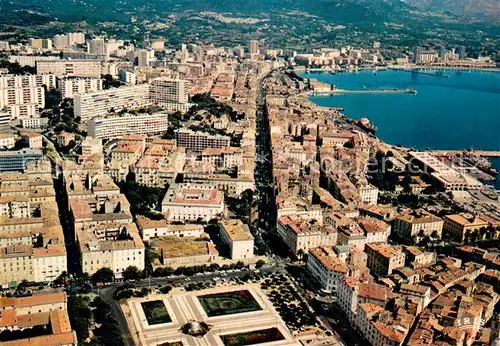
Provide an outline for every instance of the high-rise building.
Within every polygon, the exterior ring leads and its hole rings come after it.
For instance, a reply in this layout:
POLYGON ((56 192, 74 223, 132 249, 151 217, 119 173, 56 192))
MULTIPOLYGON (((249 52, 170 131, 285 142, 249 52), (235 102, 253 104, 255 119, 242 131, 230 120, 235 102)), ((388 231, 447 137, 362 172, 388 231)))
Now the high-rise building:
POLYGON ((101 77, 101 62, 98 60, 49 60, 47 61, 36 61, 36 68, 37 74, 41 75, 48 74, 52 74, 58 77, 74 76, 75 77, 101 77))
POLYGON ((54 36, 54 44, 55 48, 65 48, 70 46, 69 44, 68 35, 64 34, 59 34, 54 36))
POLYGON ((152 48, 156 51, 163 51, 165 48, 165 41, 162 39, 156 39, 152 41, 152 48))
POLYGON ((0 51, 3 51, 10 50, 10 45, 8 41, 0 41, 0 51))
POLYGON ((34 49, 40 49, 47 50, 51 50, 53 46, 53 43, 51 39, 44 39, 34 38, 30 38, 29 41, 30 47, 34 49))
POLYGON ((136 85, 137 83, 137 76, 134 72, 126 70, 120 70, 118 74, 119 74, 119 78, 121 82, 125 83, 127 85, 136 85))
POLYGON ((74 97, 74 106, 75 116, 79 116, 82 121, 86 121, 94 117, 107 115, 110 112, 118 112, 124 109, 130 109, 147 106, 151 104, 150 93, 150 87, 146 84, 129 86, 105 90, 82 94, 76 94, 74 97))
POLYGON ((172 79, 165 77, 154 78, 151 82, 151 94, 152 102, 158 104, 175 103, 179 103, 183 104, 188 102, 188 89, 186 85, 186 81, 179 79, 172 79))
POLYGON ((105 55, 106 53, 106 44, 104 39, 102 38, 98 38, 90 40, 87 42, 88 46, 87 49, 88 53, 92 54, 105 55))
POLYGON ((59 87, 61 94, 61 99, 68 98, 73 98, 75 94, 79 94, 92 92, 102 90, 103 83, 101 79, 97 78, 63 78, 58 81, 59 87))
POLYGON ((151 114, 147 113, 131 114, 128 113, 117 115, 110 114, 103 117, 96 117, 88 121, 88 135, 95 138, 107 139, 114 138, 120 138, 127 135, 157 135, 165 133, 168 129, 168 114, 165 112, 151 114))
POLYGON ((150 60, 150 53, 148 50, 144 49, 137 51, 137 65, 141 67, 145 67, 149 66, 150 60))
POLYGON ((256 40, 251 40, 250 39, 248 48, 249 50, 249 54, 251 55, 255 55, 259 54, 259 42, 256 40))
POLYGON ((464 60, 466 57, 466 47, 464 46, 461 46, 457 47, 457 52, 460 60, 464 60))
POLYGON ((44 86, 50 89, 55 88, 55 76, 51 75, 27 75, 23 76, 9 75, 0 76, 0 109, 6 108, 10 115, 11 119, 21 119, 35 117, 38 115, 38 109, 45 107, 45 91, 44 86))

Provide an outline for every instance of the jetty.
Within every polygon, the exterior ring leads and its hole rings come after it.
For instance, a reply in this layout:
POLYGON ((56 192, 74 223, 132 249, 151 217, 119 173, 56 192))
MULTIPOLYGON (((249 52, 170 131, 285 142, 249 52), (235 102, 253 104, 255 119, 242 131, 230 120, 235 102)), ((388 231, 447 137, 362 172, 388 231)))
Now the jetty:
POLYGON ((406 72, 414 74, 426 75, 431 76, 443 78, 450 78, 450 76, 448 75, 443 74, 443 71, 438 71, 434 73, 432 72, 427 72, 423 70, 419 69, 411 69, 397 68, 393 68, 393 70, 397 71, 406 72))
POLYGON ((413 89, 374 89, 356 90, 336 89, 331 90, 325 90, 311 91, 307 93, 318 96, 326 95, 345 94, 417 94, 417 91, 413 89))

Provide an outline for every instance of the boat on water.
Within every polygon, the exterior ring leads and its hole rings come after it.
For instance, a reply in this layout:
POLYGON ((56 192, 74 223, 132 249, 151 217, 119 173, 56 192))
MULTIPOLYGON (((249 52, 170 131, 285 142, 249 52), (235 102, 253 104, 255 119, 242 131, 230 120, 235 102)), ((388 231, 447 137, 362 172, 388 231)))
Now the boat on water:
POLYGON ((358 126, 369 133, 374 135, 376 131, 376 127, 370 122, 368 118, 362 118, 357 122, 358 126))

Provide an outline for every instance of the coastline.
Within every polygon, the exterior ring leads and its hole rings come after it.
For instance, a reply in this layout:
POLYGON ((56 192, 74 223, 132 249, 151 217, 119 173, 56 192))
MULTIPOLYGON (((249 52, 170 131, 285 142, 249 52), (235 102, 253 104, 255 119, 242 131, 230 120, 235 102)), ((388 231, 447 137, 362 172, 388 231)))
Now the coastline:
POLYGON ((418 70, 426 69, 428 70, 465 71, 471 71, 500 73, 500 68, 463 67, 449 66, 442 66, 408 65, 392 65, 390 66, 382 66, 362 67, 358 67, 351 69, 321 69, 323 68, 315 69, 293 69, 297 74, 300 73, 353 73, 359 71, 376 71, 393 70, 402 69, 413 70, 411 69, 418 70))
MULTIPOLYGON (((300 93, 316 106, 321 108, 342 109, 341 114, 344 118, 355 121, 363 117, 370 119, 379 129, 376 135, 381 141, 390 146, 395 146, 403 144, 405 148, 415 148, 419 150, 452 151, 470 151, 471 147, 481 151, 500 151, 497 138, 491 136, 491 131, 487 131, 487 136, 473 134, 467 135, 456 132, 456 136, 449 136, 456 131, 460 131, 460 127, 449 128, 449 124, 456 124, 454 113, 468 109, 468 113, 464 114, 460 122, 464 128, 473 128, 477 120, 465 114, 472 114, 469 108, 455 108, 453 113, 449 108, 436 109, 431 105, 433 92, 422 93, 424 101, 412 101, 406 98, 402 101, 398 98, 394 103, 399 111, 394 112, 389 110, 380 110, 384 105, 377 106, 380 102, 376 94, 385 94, 384 90, 376 90, 378 82, 374 84, 366 81, 371 80, 376 81, 364 71, 364 76, 355 77, 354 75, 339 73, 338 77, 345 90, 340 91, 310 91, 300 93), (400 123, 389 120, 403 115, 412 123, 429 122, 436 124, 435 119, 447 119, 442 124, 430 129, 423 125, 418 128, 393 124, 400 123), (357 84, 345 83, 352 79, 366 85, 377 91, 363 90, 357 90, 357 84), (353 94, 348 98, 336 101, 328 101, 330 96, 353 94), (416 115, 413 111, 415 104, 423 104, 430 106, 423 106, 420 114, 416 115), (447 131, 432 130, 437 128, 448 128, 447 131), (429 118, 428 114, 439 114, 438 118, 434 116, 429 118), (405 110, 404 105, 410 106, 410 112, 405 110), (372 98, 365 94, 375 94, 372 98), (426 134, 430 135, 419 135, 415 133, 426 134), (348 92, 353 88, 354 92, 348 92), (354 95, 359 95, 359 99, 354 95), (366 105, 363 100, 367 100, 366 105)), ((310 75, 301 72, 299 76, 305 79, 312 78, 316 74, 321 82, 328 84, 336 83, 337 77, 318 72, 310 75)), ((474 81, 478 79, 497 80, 498 74, 482 77, 482 73, 475 72, 475 75, 463 74, 466 81, 474 81)), ((492 124, 499 121, 493 117, 494 111, 490 103, 481 102, 481 105, 489 104, 489 109, 483 114, 489 114, 486 118, 492 124)), ((387 82, 391 77, 381 79, 382 83, 387 82)), ((391 73, 398 72, 393 69, 386 69, 391 73)), ((451 88, 447 95, 455 94, 451 88)), ((451 102, 451 108, 455 106, 458 102, 451 102)), ((392 106, 394 99, 387 99, 392 106)), ((476 111, 482 107, 474 106, 476 111)), ((391 84, 385 83, 383 87, 391 84)), ((465 89, 461 89, 457 92, 461 92, 465 89)), ((491 100, 491 94, 487 97, 491 100)), ((387 107, 387 102, 383 101, 387 107)))

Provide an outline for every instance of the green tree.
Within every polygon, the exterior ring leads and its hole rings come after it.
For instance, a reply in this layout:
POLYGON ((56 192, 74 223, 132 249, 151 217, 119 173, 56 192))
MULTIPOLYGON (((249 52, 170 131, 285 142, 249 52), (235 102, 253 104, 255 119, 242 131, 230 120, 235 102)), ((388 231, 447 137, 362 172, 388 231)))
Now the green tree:
POLYGON ((257 268, 262 268, 265 264, 266 262, 265 261, 261 259, 262 260, 258 260, 256 263, 256 268, 259 269, 257 268))
POLYGON ((91 311, 89 307, 89 299, 84 296, 69 296, 67 305, 69 318, 72 328, 76 333, 79 342, 83 342, 85 340, 89 337, 89 332, 91 316, 91 311))
POLYGON ((135 266, 128 266, 123 273, 123 278, 125 281, 132 280, 138 280, 141 278, 142 274, 142 272, 135 266))
POLYGON ((91 279, 94 284, 101 283, 108 283, 113 281, 115 277, 113 272, 110 268, 104 267, 94 273, 91 277, 91 279))

